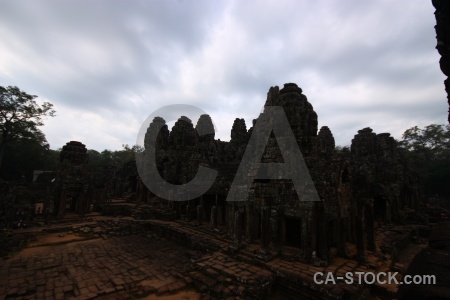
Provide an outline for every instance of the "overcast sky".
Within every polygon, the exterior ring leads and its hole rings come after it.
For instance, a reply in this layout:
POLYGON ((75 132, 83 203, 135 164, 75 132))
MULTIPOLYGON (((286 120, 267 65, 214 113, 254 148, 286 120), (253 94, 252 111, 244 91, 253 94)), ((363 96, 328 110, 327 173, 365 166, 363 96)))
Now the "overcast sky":
POLYGON ((370 126, 376 133, 389 132, 398 140, 405 130, 415 125, 424 126, 432 123, 445 124, 447 116, 446 96, 443 83, 444 77, 439 68, 439 56, 436 50, 434 9, 430 0, 384 1, 333 1, 169 1, 0 1, 0 86, 14 85, 28 93, 38 95, 40 101, 52 101, 58 116, 46 120, 43 130, 52 149, 60 148, 70 140, 82 141, 89 149, 121 149, 122 144, 135 144, 140 126, 150 113, 168 104, 187 104, 197 106, 210 114, 217 129, 216 138, 229 141, 231 128, 235 117, 245 118, 248 129, 263 107, 269 87, 290 82, 298 83, 318 114, 319 127, 326 125, 330 127, 338 145, 349 145, 357 130, 370 126))

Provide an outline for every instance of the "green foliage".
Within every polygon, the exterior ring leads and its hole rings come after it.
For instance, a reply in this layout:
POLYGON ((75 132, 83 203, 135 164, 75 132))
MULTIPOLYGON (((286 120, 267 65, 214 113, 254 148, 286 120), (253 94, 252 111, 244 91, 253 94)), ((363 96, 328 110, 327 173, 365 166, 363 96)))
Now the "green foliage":
POLYGON ((402 137, 403 139, 400 143, 401 147, 420 156, 424 159, 450 159, 450 125, 443 125, 431 124, 422 129, 421 129, 416 126, 405 131, 402 137))
POLYGON ((450 125, 443 125, 431 124, 422 129, 416 126, 409 129, 404 132, 402 141, 399 142, 399 146, 404 149, 405 155, 409 163, 418 171, 421 181, 423 190, 428 197, 436 196, 450 200, 450 125))
MULTIPOLYGON (((10 152, 15 151, 24 146, 30 146, 34 148, 44 147, 48 148, 44 134, 37 128, 43 125, 43 121, 46 116, 54 116, 55 112, 51 103, 45 102, 40 106, 34 99, 38 96, 28 94, 22 91, 17 87, 4 87, 0 86, 0 170, 2 170, 2 164, 5 151, 8 151, 13 157, 18 158, 20 155, 10 152)), ((2 175, 8 172, 12 170, 4 170, 2 175)))
POLYGON ((350 150, 350 146, 346 145, 348 146, 341 146, 337 145, 336 147, 335 145, 335 151, 340 152, 346 152, 350 150))
POLYGON ((20 139, 34 139, 43 137, 42 133, 37 128, 38 126, 42 126, 44 117, 49 116, 55 116, 55 111, 53 108, 53 104, 45 101, 41 106, 34 100, 37 96, 28 94, 22 91, 17 87, 10 86, 6 88, 0 86, 0 131, 2 134, 3 142, 20 139))
POLYGON ((104 150, 100 153, 95 150, 88 150, 89 158, 88 163, 91 169, 96 172, 100 172, 106 168, 111 167, 117 169, 123 167, 125 163, 135 160, 135 154, 143 151, 142 147, 135 145, 131 147, 127 144, 122 145, 123 149, 118 151, 104 150))
POLYGON ((24 178, 27 182, 31 182, 33 177, 33 170, 40 170, 53 171, 57 170, 59 153, 56 151, 49 149, 49 145, 45 143, 43 145, 37 141, 29 139, 31 140, 25 140, 13 141, 7 144, 5 148, 4 161, 1 172, 1 177, 6 180, 20 180, 24 178))
POLYGON ((131 147, 127 144, 123 144, 125 145, 122 145, 123 149, 118 151, 113 152, 113 159, 115 163, 121 166, 128 162, 135 160, 135 157, 136 153, 139 153, 143 151, 142 147, 138 145, 135 145, 131 147))

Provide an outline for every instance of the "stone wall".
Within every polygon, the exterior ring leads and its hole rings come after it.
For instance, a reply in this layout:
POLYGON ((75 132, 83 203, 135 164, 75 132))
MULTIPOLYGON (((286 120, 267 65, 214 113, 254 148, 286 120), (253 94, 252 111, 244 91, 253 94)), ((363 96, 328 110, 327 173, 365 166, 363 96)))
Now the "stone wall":
MULTIPOLYGON (((213 185, 205 195, 189 202, 178 202, 166 207, 177 212, 177 216, 188 220, 195 219, 199 222, 205 218, 210 220, 211 207, 219 208, 213 215, 226 225, 228 237, 234 239, 237 247, 244 241, 260 240, 261 256, 269 256, 273 253, 296 252, 294 256, 301 260, 317 264, 325 264, 331 261, 334 255, 348 256, 346 242, 356 243, 358 260, 365 261, 367 251, 375 250, 374 230, 379 226, 400 220, 403 210, 417 208, 420 194, 413 174, 407 167, 397 147, 396 141, 387 133, 375 134, 371 128, 364 128, 357 133, 352 141, 351 150, 336 150, 334 138, 330 128, 324 125, 318 132, 318 117, 303 91, 295 83, 286 83, 283 88, 271 87, 267 95, 264 112, 256 119, 248 130, 243 118, 236 118, 231 129, 230 142, 215 140, 211 118, 207 115, 201 115, 195 127, 187 117, 180 117, 170 132, 164 120, 158 117, 150 124, 146 137, 146 142, 157 135, 155 147, 158 172, 168 182, 179 184, 187 183, 195 177, 200 163, 219 172, 213 185), (282 106, 321 201, 313 202, 299 198, 290 179, 254 180, 244 201, 225 203, 226 198, 255 126, 271 106, 282 106)), ((261 163, 284 163, 283 157, 276 137, 272 133, 266 145, 258 145, 265 148, 261 163)), ((138 198, 145 199, 146 188, 140 183, 138 198)), ((254 176, 259 170, 248 169, 247 176, 254 176)), ((146 151, 150 148, 147 142, 146 151)))
POLYGON ((450 72, 450 2, 443 0, 432 0, 432 4, 436 9, 435 13, 436 23, 435 27, 437 43, 436 48, 441 56, 441 58, 439 62, 441 70, 447 77, 444 83, 447 94, 449 109, 448 121, 450 124, 450 78, 449 80, 450 72))

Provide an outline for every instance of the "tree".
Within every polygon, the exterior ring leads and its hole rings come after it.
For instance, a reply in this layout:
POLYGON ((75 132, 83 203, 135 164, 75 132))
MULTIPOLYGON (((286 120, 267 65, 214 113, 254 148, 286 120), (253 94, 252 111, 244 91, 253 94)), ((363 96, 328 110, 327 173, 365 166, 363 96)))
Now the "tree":
POLYGON ((31 182, 33 178, 33 170, 48 170, 47 161, 47 156, 49 151, 48 144, 42 144, 34 140, 14 140, 5 145, 2 168, 0 174, 2 179, 9 181, 14 180, 14 181, 24 179, 28 182, 31 182))
POLYGON ((144 150, 143 149, 142 147, 138 145, 134 145, 131 147, 127 144, 122 144, 122 150, 115 151, 112 156, 114 162, 117 166, 121 167, 126 163, 135 160, 135 157, 136 153, 140 153, 144 150))
POLYGON ((409 151, 421 155, 425 159, 450 159, 449 155, 450 153, 450 125, 444 125, 432 124, 420 129, 417 125, 405 131, 402 137, 403 140, 399 143, 401 147, 409 151))
POLYGON ((135 154, 143 151, 142 147, 138 145, 135 145, 131 147, 127 144, 122 144, 122 150, 113 151, 105 149, 100 153, 97 151, 92 149, 88 150, 89 157, 88 164, 92 171, 96 172, 100 172, 108 167, 116 169, 120 169, 127 163, 131 161, 135 160, 135 154))
POLYGON ((43 120, 46 116, 55 116, 55 111, 52 103, 44 102, 41 106, 35 101, 36 95, 30 95, 22 91, 18 87, 12 86, 4 87, 0 86, 0 168, 1 170, 5 147, 13 141, 24 140, 34 140, 42 144, 46 143, 45 136, 37 127, 44 125, 43 120))
POLYGON ((335 151, 340 152, 346 152, 350 150, 350 146, 349 145, 343 146, 338 145, 336 146, 335 147, 335 151))
POLYGON ((426 195, 430 197, 438 196, 443 198, 450 199, 450 125, 445 125, 431 124, 422 129, 416 126, 405 131, 399 144, 403 149, 409 164, 413 166, 420 176, 422 188, 426 195))

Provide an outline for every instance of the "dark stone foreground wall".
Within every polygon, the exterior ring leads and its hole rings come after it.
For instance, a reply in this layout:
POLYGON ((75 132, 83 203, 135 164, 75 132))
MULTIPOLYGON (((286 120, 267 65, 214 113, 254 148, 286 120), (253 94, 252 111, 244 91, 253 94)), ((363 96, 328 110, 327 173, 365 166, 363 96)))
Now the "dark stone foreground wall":
POLYGON ((449 108, 448 122, 450 123, 450 81, 448 77, 450 76, 450 1, 446 0, 432 0, 432 4, 436 9, 435 13, 436 23, 435 29, 436 31, 437 44, 436 48, 441 56, 440 62, 440 67, 442 71, 447 77, 447 78, 444 82, 448 100, 449 108))

